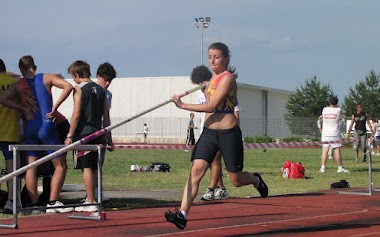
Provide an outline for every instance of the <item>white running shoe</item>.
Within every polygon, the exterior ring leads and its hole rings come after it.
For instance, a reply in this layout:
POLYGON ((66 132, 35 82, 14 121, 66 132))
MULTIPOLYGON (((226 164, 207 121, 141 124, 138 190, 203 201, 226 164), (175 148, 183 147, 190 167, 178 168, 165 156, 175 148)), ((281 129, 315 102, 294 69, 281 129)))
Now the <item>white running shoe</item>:
POLYGON ((75 207, 75 211, 78 212, 97 212, 98 210, 98 208, 96 204, 94 202, 93 205, 88 205, 92 203, 90 203, 87 201, 82 204, 87 205, 85 206, 81 206, 75 207))
MULTIPOLYGON (((110 198, 106 196, 103 194, 102 195, 102 202, 103 204, 108 203, 110 202, 110 198)), ((83 203, 88 202, 87 197, 85 198, 84 198, 79 202, 83 203)), ((99 202, 98 201, 98 198, 96 193, 96 196, 95 201, 99 202)))
POLYGON ((342 168, 341 168, 337 170, 337 173, 346 173, 351 172, 349 170, 342 168))
POLYGON ((208 201, 214 200, 215 199, 214 190, 208 187, 204 195, 201 196, 201 200, 208 201))
POLYGON ((72 207, 64 207, 64 204, 62 202, 58 201, 56 201, 53 205, 47 204, 48 209, 46 209, 46 213, 66 213, 74 211, 74 208, 72 207), (56 208, 53 208, 54 207, 56 208))
POLYGON ((228 193, 225 188, 217 188, 214 193, 215 200, 216 199, 218 200, 228 197, 228 193))
POLYGON ((320 168, 319 173, 325 173, 326 172, 325 168, 320 168))

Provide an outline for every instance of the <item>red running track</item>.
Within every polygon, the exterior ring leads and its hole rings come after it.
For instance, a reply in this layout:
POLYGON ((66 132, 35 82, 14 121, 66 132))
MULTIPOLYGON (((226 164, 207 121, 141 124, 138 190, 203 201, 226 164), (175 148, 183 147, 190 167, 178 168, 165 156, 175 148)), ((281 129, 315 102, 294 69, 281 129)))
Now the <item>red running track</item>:
MULTIPOLYGON (((22 217, 18 219, 19 229, 0 229, 0 236, 26 236, 30 237, 59 236, 81 237, 86 236, 105 236, 109 237, 118 236, 304 236, 321 236, 325 237, 336 236, 348 236, 352 237, 367 236, 380 236, 380 193, 375 193, 371 196, 367 196, 347 194, 340 194, 335 189, 321 192, 269 197, 265 199, 260 198, 228 199, 210 202, 197 202, 193 207, 185 230, 179 230, 173 224, 165 222, 164 211, 175 207, 158 207, 111 211, 106 211, 107 219, 103 221, 68 219, 68 214, 59 214, 22 217)), ((12 220, 2 219, 2 224, 12 220)))

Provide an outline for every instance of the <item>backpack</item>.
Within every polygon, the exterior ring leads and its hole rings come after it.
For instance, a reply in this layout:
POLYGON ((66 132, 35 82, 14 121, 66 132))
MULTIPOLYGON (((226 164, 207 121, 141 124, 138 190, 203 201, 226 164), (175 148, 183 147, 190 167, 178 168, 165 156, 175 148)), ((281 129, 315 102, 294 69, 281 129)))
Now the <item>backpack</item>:
POLYGON ((154 172, 170 172, 170 168, 171 168, 169 164, 168 163, 158 162, 153 162, 150 167, 150 170, 154 172))
POLYGON ((331 185, 331 189, 342 188, 348 188, 350 187, 349 183, 345 180, 341 180, 338 182, 332 183, 331 185))
POLYGON ((304 179, 305 177, 305 169, 304 165, 298 162, 293 162, 288 160, 286 161, 285 161, 281 169, 282 177, 287 178, 293 178, 304 179))

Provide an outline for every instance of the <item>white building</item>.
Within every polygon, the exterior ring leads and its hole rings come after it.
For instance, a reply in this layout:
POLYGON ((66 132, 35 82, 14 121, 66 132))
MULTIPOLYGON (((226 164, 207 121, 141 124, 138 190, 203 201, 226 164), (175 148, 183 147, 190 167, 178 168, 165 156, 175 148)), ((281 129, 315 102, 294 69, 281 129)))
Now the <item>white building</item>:
MULTIPOLYGON (((148 125, 150 131, 148 137, 150 142, 174 143, 183 143, 186 138, 186 132, 190 111, 178 109, 174 104, 169 102, 171 94, 181 94, 195 87, 191 82, 188 76, 180 76, 176 77, 146 77, 124 78, 115 78, 109 88, 113 95, 111 114, 112 125, 126 121, 157 105, 167 102, 168 103, 152 111, 130 121, 112 130, 112 132, 115 142, 138 142, 142 141, 141 134, 144 122, 148 125)), ((293 92, 289 91, 238 83, 238 97, 240 110, 241 124, 241 128, 243 133, 243 137, 260 136, 266 135, 275 138, 281 138, 290 136, 290 131, 284 120, 285 108, 288 98, 293 92)), ((71 95, 61 106, 58 110, 70 119, 73 106, 73 100, 71 95)), ((193 93, 183 97, 183 101, 189 103, 197 103, 197 93, 193 93)), ((53 93, 54 100, 58 97, 60 93, 59 89, 54 88, 53 93)), ((199 125, 199 113, 195 113, 195 123, 199 125)), ((70 83, 74 84, 73 79, 67 79, 70 83)))

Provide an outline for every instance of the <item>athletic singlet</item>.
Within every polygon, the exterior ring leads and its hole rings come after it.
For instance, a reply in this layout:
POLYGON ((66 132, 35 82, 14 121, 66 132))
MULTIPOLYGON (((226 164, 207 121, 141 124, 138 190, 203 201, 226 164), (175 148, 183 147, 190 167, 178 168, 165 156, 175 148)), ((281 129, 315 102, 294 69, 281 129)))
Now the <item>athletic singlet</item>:
MULTIPOLYGON (((51 112, 52 107, 53 103, 52 95, 47 90, 43 80, 43 74, 41 73, 35 76, 34 78, 30 79, 21 78, 20 83, 22 91, 22 102, 25 107, 29 109, 32 114, 33 118, 29 119, 24 118, 24 130, 25 144, 33 145, 38 144, 52 145, 57 144, 61 144, 57 131, 52 119, 46 119, 45 117, 47 113, 51 112)), ((28 156, 37 156, 39 152, 35 151, 30 152, 26 152, 28 156)), ((53 151, 48 151, 49 154, 53 151)))
POLYGON ((361 130, 366 131, 366 123, 367 119, 366 112, 363 112, 363 110, 360 114, 356 113, 355 115, 354 113, 355 129, 357 130, 361 130))
MULTIPOLYGON (((7 142, 19 142, 20 137, 19 124, 20 117, 21 115, 19 111, 14 109, 11 109, 2 105, 0 105, 0 120, 2 124, 1 123, 0 130, 0 141, 2 142, 6 141, 7 142)), ((12 77, 12 76, 5 74, 0 74, 0 95, 4 93, 9 87, 13 83, 17 82, 18 79, 12 77)))
POLYGON ((91 81, 92 82, 83 82, 78 85, 80 87, 82 92, 80 117, 75 133, 76 139, 92 133, 96 132, 102 128, 102 119, 104 115, 104 104, 107 98, 106 95, 106 90, 102 87, 95 83, 91 81))
MULTIPOLYGON (((214 112, 215 113, 234 113, 234 107, 238 104, 237 95, 237 90, 236 81, 235 84, 235 88, 229 92, 227 96, 217 107, 214 112)), ((231 74, 230 72, 226 71, 210 81, 210 84, 207 90, 207 94, 210 99, 211 99, 213 95, 214 95, 217 88, 222 77, 227 74, 231 74)))

